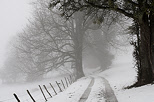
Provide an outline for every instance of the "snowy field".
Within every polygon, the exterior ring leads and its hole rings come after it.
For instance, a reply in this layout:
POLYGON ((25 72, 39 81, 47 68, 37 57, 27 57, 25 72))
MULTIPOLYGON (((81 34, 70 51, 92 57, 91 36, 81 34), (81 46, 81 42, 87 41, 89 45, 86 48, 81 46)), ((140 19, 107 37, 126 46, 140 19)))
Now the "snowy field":
MULTIPOLYGON (((42 88, 47 99, 51 97, 49 95, 46 91, 43 86, 44 85, 46 86, 48 90, 51 94, 51 95, 55 95, 55 93, 49 83, 53 84, 52 85, 55 89, 57 93, 60 92, 60 91, 55 81, 58 81, 56 82, 61 83, 60 86, 63 91, 64 89, 64 88, 61 82, 62 79, 65 85, 66 86, 67 86, 66 84, 65 77, 69 78, 69 76, 65 75, 62 76, 56 77, 56 76, 52 78, 46 79, 43 81, 38 82, 24 83, 10 84, 12 85, 2 84, 0 86, 0 102, 17 102, 17 101, 13 95, 14 93, 17 94, 17 95, 21 101, 22 102, 32 102, 32 100, 28 94, 26 90, 29 90, 31 94, 36 101, 37 102, 44 102, 45 100, 42 94, 38 85, 40 85, 42 88)), ((68 85, 68 86, 70 85, 67 79, 68 85)))

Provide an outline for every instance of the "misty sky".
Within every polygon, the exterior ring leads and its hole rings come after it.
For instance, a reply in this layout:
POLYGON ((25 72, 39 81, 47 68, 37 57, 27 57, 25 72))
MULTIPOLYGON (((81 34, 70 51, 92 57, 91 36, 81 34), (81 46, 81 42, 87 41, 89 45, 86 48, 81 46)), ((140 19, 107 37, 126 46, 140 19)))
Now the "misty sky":
POLYGON ((31 11, 30 7, 29 2, 33 0, 0 0, 0 69, 2 66, 3 62, 5 58, 6 49, 8 45, 8 43, 12 36, 13 37, 16 33, 17 35, 17 32, 21 31, 23 27, 24 27, 27 22, 27 20, 30 15, 31 11))

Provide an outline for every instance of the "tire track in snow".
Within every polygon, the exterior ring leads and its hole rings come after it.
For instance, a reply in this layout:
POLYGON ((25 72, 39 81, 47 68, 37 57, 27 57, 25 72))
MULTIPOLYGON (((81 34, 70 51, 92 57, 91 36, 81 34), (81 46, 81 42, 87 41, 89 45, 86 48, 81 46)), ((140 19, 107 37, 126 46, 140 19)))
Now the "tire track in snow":
POLYGON ((107 100, 104 102, 118 102, 118 101, 114 93, 114 92, 111 87, 108 81, 103 77, 101 77, 104 82, 105 87, 104 94, 104 98, 107 100))
POLYGON ((92 79, 90 83, 85 91, 81 97, 79 101, 80 102, 85 102, 87 99, 91 91, 91 89, 94 84, 94 78, 92 76, 92 79))

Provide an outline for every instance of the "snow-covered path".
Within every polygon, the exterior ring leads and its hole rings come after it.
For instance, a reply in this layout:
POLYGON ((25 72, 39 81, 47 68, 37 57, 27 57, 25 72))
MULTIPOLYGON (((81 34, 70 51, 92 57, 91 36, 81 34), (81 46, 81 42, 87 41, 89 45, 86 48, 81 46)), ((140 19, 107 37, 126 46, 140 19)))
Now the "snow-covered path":
POLYGON ((60 93, 56 96, 52 98, 47 102, 118 102, 116 96, 115 96, 113 91, 108 82, 105 78, 98 76, 92 76, 88 77, 85 77, 80 79, 74 83, 64 91, 60 93))
POLYGON ((85 102, 88 98, 91 91, 91 89, 94 84, 94 78, 92 76, 92 79, 89 85, 83 94, 79 101, 80 102, 85 102))
POLYGON ((104 82, 105 87, 104 94, 104 98, 107 100, 104 102, 118 102, 118 101, 114 93, 114 92, 111 87, 108 81, 103 77, 101 77, 104 82))

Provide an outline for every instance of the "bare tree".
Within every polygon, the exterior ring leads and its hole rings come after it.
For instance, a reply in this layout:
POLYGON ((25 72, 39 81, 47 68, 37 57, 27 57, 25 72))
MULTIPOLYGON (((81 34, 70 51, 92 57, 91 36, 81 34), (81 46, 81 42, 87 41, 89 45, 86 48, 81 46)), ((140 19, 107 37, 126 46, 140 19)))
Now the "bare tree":
MULTIPOLYGON (((56 14, 55 10, 51 11, 48 8, 48 2, 40 0, 38 0, 38 1, 34 3, 34 12, 33 19, 29 21, 29 25, 18 35, 17 42, 15 45, 17 55, 16 56, 18 60, 18 68, 24 72, 27 73, 27 80, 29 81, 37 79, 35 78, 41 79, 43 74, 58 68, 68 65, 72 66, 73 69, 77 79, 83 76, 84 76, 82 62, 83 64, 83 53, 84 47, 87 47, 84 44, 86 38, 89 34, 88 31, 89 29, 93 30, 97 30, 101 28, 101 22, 96 19, 95 18, 105 14, 104 12, 100 14, 99 11, 97 11, 93 13, 85 14, 86 13, 80 11, 73 14, 72 18, 66 21, 65 19, 61 18, 59 14, 56 14), (93 23, 96 22, 98 23, 93 23)), ((98 49, 94 51, 99 60, 102 61, 103 59, 98 55, 102 55, 101 56, 105 54, 107 55, 107 48, 108 44, 107 43, 102 46, 101 44, 105 42, 105 37, 103 38, 101 34, 102 33, 98 31, 94 32, 99 36, 94 36, 93 37, 94 48, 98 49), (98 37, 101 39, 98 42, 98 37), (101 50, 104 49, 103 51, 101 50)), ((107 67, 108 65, 112 63, 109 61, 113 58, 106 57, 110 59, 102 62, 107 64, 107 66, 103 65, 101 66, 107 67)))
MULTIPOLYGON (((153 50, 154 46, 153 42, 154 44, 154 14, 153 16, 154 10, 154 5, 153 7, 154 1, 152 0, 120 0, 122 1, 116 0, 73 0, 69 1, 65 0, 59 1, 61 0, 55 0, 50 2, 50 8, 53 7, 54 7, 58 4, 60 6, 58 6, 62 13, 64 15, 68 18, 74 13, 80 11, 87 11, 91 9, 97 10, 101 10, 112 11, 122 14, 126 17, 133 19, 133 22, 135 22, 139 29, 139 35, 140 41, 138 47, 139 45, 139 57, 141 57, 140 60, 141 63, 139 64, 141 65, 138 69, 138 80, 134 86, 139 86, 153 82, 154 78, 154 52, 153 50)), ((107 12, 110 13, 112 12, 107 12)))

